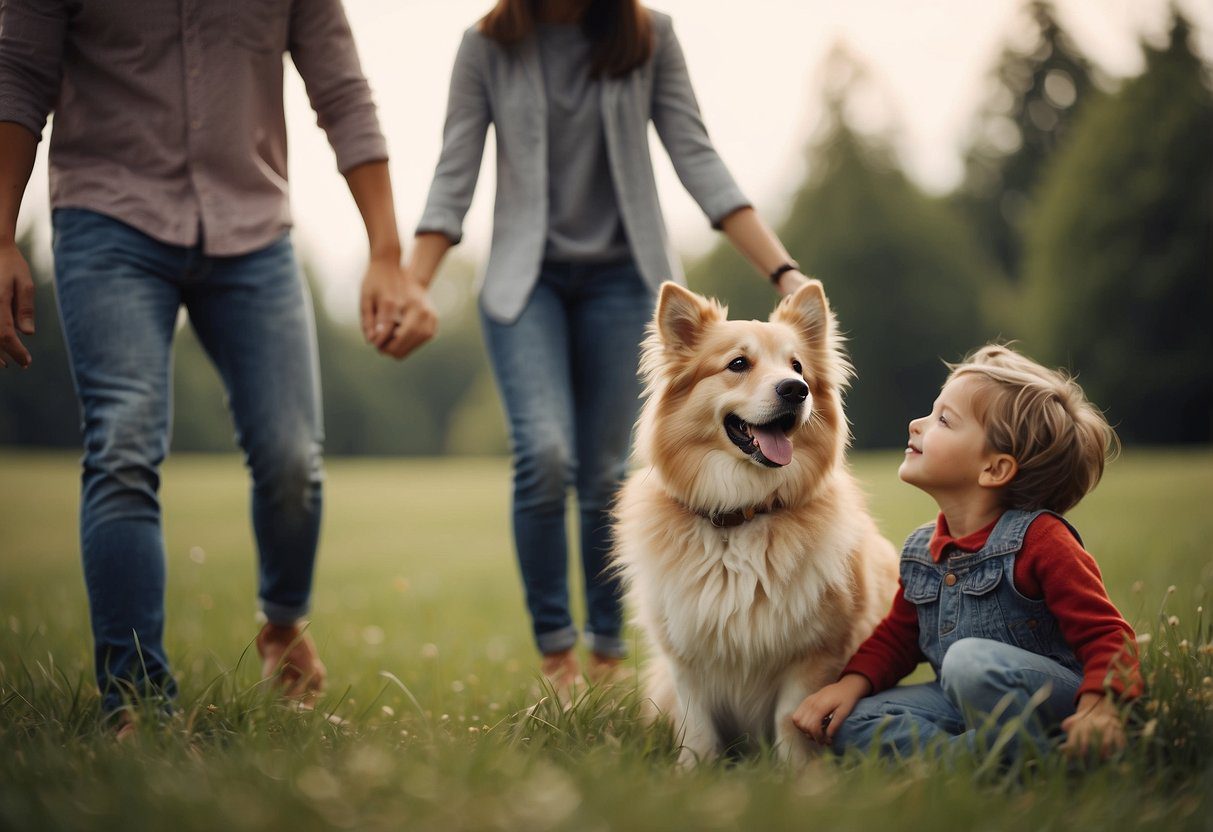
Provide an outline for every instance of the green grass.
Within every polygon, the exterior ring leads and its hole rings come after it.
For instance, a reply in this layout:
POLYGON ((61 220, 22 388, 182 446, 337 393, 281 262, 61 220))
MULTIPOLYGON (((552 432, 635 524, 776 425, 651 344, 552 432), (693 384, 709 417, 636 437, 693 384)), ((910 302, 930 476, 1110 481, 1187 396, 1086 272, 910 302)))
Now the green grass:
MULTIPOLYGON (((135 741, 118 746, 97 725, 87 613, 76 538, 77 470, 74 456, 9 452, 0 453, 0 829, 436 829, 996 829, 1213 829, 1213 660, 1207 611, 1213 573, 1213 451, 1127 452, 1072 518, 1102 567, 1111 596, 1140 631, 1153 635, 1143 654, 1152 694, 1140 707, 1131 751, 1112 764, 1075 771, 1056 758, 1010 776, 968 765, 948 769, 919 759, 903 765, 825 760, 791 771, 767 756, 683 772, 674 766, 675 748, 669 731, 647 730, 637 721, 635 697, 592 695, 567 714, 544 706, 528 717, 523 710, 536 700, 535 668, 508 532, 508 470, 504 460, 331 460, 312 629, 330 671, 331 689, 316 713, 293 713, 264 692, 248 647, 254 632, 255 571, 243 472, 235 457, 178 457, 167 463, 163 481, 169 573, 167 645, 181 683, 180 709, 167 726, 145 721, 135 741)), ((854 459, 882 528, 895 542, 934 513, 929 499, 896 481, 894 454, 867 454, 854 459)))

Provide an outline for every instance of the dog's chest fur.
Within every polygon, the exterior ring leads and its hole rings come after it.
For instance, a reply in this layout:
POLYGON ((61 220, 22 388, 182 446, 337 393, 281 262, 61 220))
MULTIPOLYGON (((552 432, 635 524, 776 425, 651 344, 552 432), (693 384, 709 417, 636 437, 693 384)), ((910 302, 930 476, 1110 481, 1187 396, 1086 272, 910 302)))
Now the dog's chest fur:
POLYGON ((841 523, 810 539, 789 533, 788 525, 796 519, 778 514, 761 515, 739 526, 721 530, 695 515, 632 526, 619 543, 638 613, 661 649, 684 667, 711 666, 717 671, 727 668, 742 677, 771 677, 826 640, 833 621, 822 615, 823 601, 832 590, 844 590, 850 578, 849 555, 856 545, 853 525, 841 523))

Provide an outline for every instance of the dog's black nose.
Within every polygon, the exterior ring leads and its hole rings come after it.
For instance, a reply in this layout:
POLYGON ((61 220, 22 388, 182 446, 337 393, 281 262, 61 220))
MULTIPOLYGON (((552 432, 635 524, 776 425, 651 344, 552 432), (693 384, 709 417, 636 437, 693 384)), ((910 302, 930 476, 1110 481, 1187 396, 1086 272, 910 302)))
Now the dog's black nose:
POLYGON ((798 379, 786 379, 778 384, 776 388, 777 395, 783 400, 789 403, 798 404, 804 401, 807 397, 809 391, 806 383, 798 379))

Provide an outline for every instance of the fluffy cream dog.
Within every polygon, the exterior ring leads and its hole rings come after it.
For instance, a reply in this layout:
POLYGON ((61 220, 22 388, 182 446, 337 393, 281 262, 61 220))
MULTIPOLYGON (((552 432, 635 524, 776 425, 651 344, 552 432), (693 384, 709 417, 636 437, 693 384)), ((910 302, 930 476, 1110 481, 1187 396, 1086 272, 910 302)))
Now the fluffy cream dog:
POLYGON ((646 400, 638 425, 637 454, 642 466, 626 482, 617 504, 615 564, 624 577, 636 622, 651 644, 642 691, 653 706, 651 716, 667 715, 681 736, 683 762, 711 758, 741 741, 773 743, 787 759, 803 759, 809 747, 789 717, 807 694, 836 679, 844 663, 889 608, 897 583, 897 558, 892 545, 879 534, 843 456, 849 435, 840 397, 850 373, 820 282, 814 281, 783 300, 768 321, 727 321, 725 308, 672 283, 664 284, 642 358, 646 400))

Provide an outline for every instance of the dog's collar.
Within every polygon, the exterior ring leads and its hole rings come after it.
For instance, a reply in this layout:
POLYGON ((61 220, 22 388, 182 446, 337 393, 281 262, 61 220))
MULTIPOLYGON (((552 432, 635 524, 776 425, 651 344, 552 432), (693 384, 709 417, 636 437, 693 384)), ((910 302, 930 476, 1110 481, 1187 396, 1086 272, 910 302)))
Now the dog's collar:
POLYGON ((697 515, 708 520, 715 528, 728 528, 738 526, 754 518, 756 515, 770 513, 783 508, 782 502, 776 501, 767 505, 746 507, 725 512, 709 512, 688 508, 697 515))

